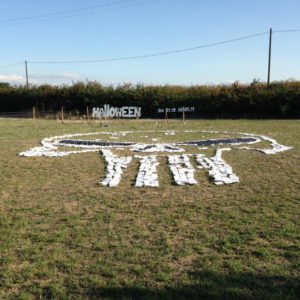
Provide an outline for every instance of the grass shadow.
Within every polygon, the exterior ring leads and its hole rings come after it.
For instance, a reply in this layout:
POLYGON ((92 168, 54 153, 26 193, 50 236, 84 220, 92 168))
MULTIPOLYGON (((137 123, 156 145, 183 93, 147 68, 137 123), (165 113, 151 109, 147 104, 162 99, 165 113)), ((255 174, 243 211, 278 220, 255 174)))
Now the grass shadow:
POLYGON ((195 271, 189 274, 195 283, 191 285, 175 286, 167 287, 160 289, 128 286, 122 287, 92 287, 85 296, 88 299, 247 299, 276 299, 285 300, 299 299, 300 289, 299 278, 294 277, 276 276, 257 276, 251 273, 242 273, 220 274, 208 271, 204 272, 195 271))

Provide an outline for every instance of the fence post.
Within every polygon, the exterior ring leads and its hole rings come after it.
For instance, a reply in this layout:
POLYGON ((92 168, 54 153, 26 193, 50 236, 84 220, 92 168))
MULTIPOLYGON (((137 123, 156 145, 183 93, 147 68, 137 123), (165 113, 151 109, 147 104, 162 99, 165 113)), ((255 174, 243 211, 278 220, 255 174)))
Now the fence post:
POLYGON ((89 107, 87 106, 86 110, 87 118, 87 122, 89 122, 89 107))
POLYGON ((45 117, 45 106, 43 101, 42 103, 43 117, 44 119, 45 117))
POLYGON ((185 111, 183 109, 183 115, 182 116, 183 122, 185 125, 185 111))
POLYGON ((36 119, 36 115, 35 108, 33 105, 32 111, 33 121, 34 126, 35 125, 36 119))
POLYGON ((64 109, 62 105, 61 110, 61 116, 62 124, 64 124, 64 109))
POLYGON ((165 120, 168 124, 168 115, 167 108, 165 108, 165 120))

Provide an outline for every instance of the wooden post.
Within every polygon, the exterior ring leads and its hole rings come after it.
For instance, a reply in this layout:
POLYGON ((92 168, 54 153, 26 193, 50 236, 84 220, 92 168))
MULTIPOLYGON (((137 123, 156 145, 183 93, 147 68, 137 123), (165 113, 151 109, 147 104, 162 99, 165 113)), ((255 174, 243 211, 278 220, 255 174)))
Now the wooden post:
POLYGON ((168 124, 168 115, 167 108, 165 108, 165 120, 168 124))
POLYGON ((36 119, 36 114, 34 105, 32 109, 33 121, 34 126, 35 125, 36 119))
POLYGON ((183 109, 183 115, 182 116, 184 125, 185 123, 185 111, 183 109))
POLYGON ((89 122, 89 107, 87 106, 86 110, 86 114, 87 122, 89 122))
POLYGON ((61 110, 61 119, 63 125, 64 123, 64 109, 62 105, 61 110))

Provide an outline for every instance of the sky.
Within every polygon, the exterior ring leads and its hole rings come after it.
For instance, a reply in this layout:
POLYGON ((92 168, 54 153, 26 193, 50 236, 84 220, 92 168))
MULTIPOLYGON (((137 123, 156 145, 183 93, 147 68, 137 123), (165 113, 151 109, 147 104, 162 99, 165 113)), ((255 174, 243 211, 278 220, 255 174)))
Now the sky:
POLYGON ((210 1, 198 0, 46 0, 0 0, 0 34, 1 38, 0 57, 0 82, 9 82, 13 84, 25 84, 25 60, 28 61, 29 84, 71 84, 78 81, 98 81, 106 85, 116 85, 126 83, 193 85, 202 84, 230 84, 234 82, 249 83, 256 79, 262 81, 267 81, 269 29, 273 29, 271 81, 300 79, 300 17, 300 0, 214 0, 210 1), (104 62, 43 64, 37 62, 70 62, 132 57, 196 47, 252 35, 259 33, 265 34, 224 44, 164 55, 136 59, 120 60, 104 62), (290 29, 299 31, 295 32, 275 32, 290 29))

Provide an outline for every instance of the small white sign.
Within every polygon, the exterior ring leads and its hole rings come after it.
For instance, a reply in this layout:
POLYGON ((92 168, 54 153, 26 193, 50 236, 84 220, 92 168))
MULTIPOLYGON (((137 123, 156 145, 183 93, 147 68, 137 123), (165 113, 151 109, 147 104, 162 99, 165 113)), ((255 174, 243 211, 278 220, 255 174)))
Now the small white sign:
POLYGON ((180 107, 178 108, 158 108, 157 112, 159 113, 163 113, 167 112, 168 113, 185 112, 193 112, 195 111, 195 107, 180 107))

